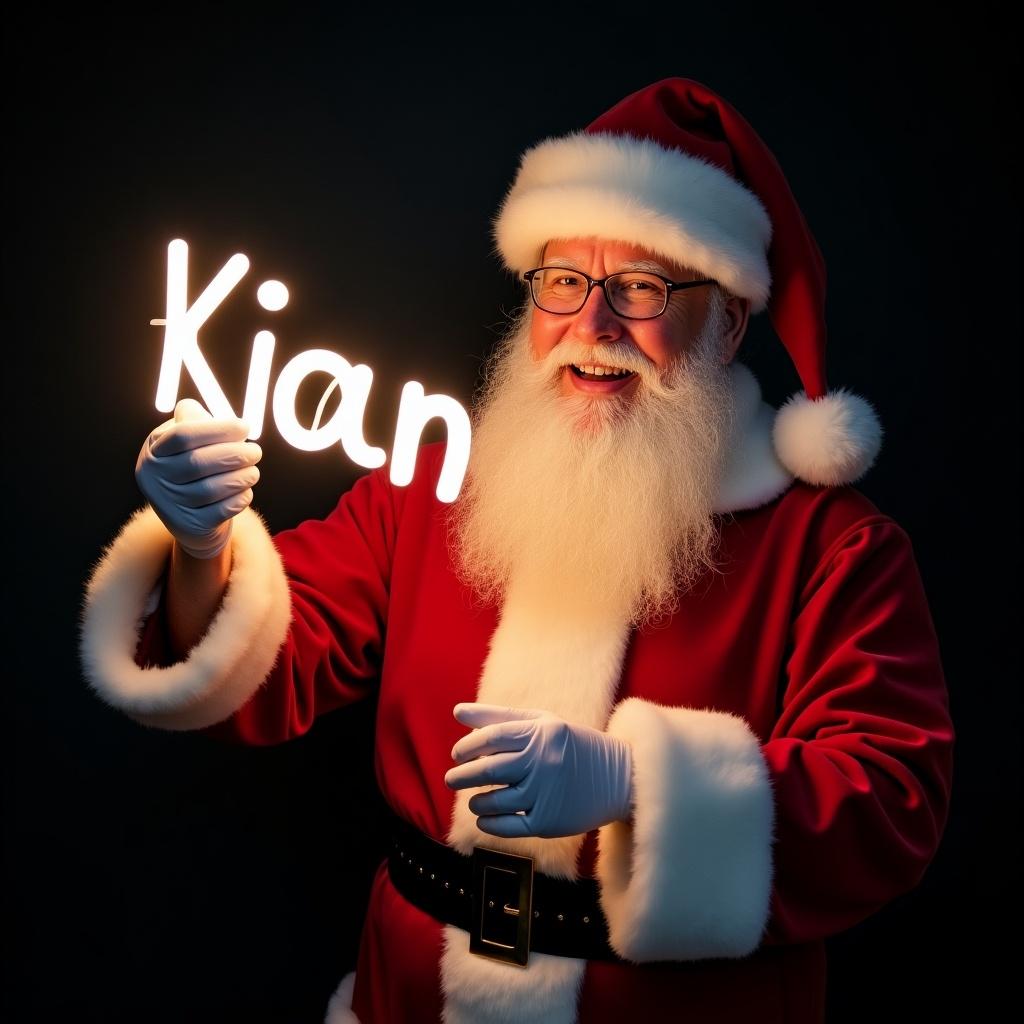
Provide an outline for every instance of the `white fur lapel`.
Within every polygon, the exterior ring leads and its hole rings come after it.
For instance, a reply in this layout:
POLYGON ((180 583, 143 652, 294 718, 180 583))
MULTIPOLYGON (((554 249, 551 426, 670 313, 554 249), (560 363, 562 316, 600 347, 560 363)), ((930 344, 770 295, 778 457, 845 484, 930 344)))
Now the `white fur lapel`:
MULTIPOLYGON (((477 693, 477 701, 526 708, 543 708, 571 722, 603 730, 611 713, 629 632, 626 616, 595 601, 590 603, 583 594, 571 608, 565 600, 557 608, 545 592, 543 581, 531 582, 520 579, 511 584, 499 623, 493 635, 477 693)), ((576 859, 584 837, 503 839, 481 833, 476 826, 476 817, 468 808, 468 799, 477 790, 461 790, 456 793, 448 844, 468 856, 477 844, 534 858, 537 870, 567 879, 577 878, 576 859)))
MULTIPOLYGON (((521 579, 511 584, 479 683, 477 701, 548 710, 569 721, 603 730, 610 716, 629 633, 627 616, 586 600, 554 608, 541 580, 534 583, 521 579)), ((527 970, 469 953, 467 932, 446 925, 441 970, 446 1024, 515 1024, 530 1021, 570 1024, 576 1019, 576 1002, 586 965, 584 960, 531 953, 527 970)), ((585 837, 503 839, 480 832, 467 801, 475 790, 456 791, 448 844, 468 856, 476 845, 533 857, 537 871, 568 879, 577 878, 577 858, 585 837)))

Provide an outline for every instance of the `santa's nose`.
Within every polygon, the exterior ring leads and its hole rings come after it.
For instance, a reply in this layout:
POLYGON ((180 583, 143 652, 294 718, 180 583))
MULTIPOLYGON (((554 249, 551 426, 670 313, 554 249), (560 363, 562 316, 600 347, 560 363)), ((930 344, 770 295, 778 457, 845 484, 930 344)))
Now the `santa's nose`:
POLYGON ((572 325, 572 333, 578 340, 589 343, 605 342, 615 340, 622 336, 623 332, 622 322, 609 305, 602 287, 594 287, 581 309, 575 315, 572 325))

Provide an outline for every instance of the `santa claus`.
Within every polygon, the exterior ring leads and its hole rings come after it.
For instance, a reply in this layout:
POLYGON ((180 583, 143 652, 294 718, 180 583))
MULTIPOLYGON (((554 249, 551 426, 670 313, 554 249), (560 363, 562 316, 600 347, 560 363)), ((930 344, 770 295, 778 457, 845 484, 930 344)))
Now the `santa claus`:
POLYGON ((546 1022, 644 1020, 815 1022, 824 1019, 825 938, 855 924, 916 885, 936 851, 947 818, 954 736, 934 629, 907 534, 852 487, 878 454, 882 430, 867 401, 825 388, 824 269, 819 251, 774 158, 741 115, 702 84, 672 78, 631 95, 583 131, 529 149, 494 225, 498 250, 529 292, 522 313, 495 351, 474 410, 473 446, 464 491, 451 507, 434 497, 445 445, 423 446, 413 484, 398 489, 381 469, 363 476, 329 516, 271 536, 251 504, 260 453, 242 422, 215 420, 188 399, 142 445, 136 475, 149 504, 135 514, 105 553, 87 586, 81 646, 87 677, 99 696, 144 724, 266 745, 304 734, 317 716, 379 690, 375 771, 395 818, 393 850, 374 879, 357 965, 330 1002, 328 1021, 546 1022), (736 356, 751 315, 766 309, 806 388, 776 413, 736 356))

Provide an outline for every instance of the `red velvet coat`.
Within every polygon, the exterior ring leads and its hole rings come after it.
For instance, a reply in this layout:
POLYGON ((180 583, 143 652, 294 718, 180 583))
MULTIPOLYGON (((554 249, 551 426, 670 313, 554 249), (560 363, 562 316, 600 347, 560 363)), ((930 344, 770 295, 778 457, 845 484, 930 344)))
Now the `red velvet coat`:
MULTIPOLYGON (((380 865, 365 922, 351 1009, 361 1022, 438 1021, 447 1000, 449 1020, 474 1019, 505 985, 516 1009, 508 1019, 646 1020, 808 1022, 823 1020, 826 937, 848 929, 917 884, 938 847, 948 811, 954 736, 936 638, 910 543, 904 531, 852 487, 820 488, 783 478, 774 498, 725 516, 719 559, 724 569, 690 592, 667 625, 626 632, 620 660, 614 663, 606 728, 634 744, 636 828, 616 822, 565 848, 579 874, 598 878, 615 948, 634 963, 623 965, 533 956, 526 971, 473 956, 455 947, 461 936, 402 900, 380 865), (530 1002, 544 985, 549 1002, 530 1002)), ((270 745, 305 733, 317 717, 380 689, 375 762, 380 788, 395 811, 437 840, 466 850, 456 827, 455 794, 443 784, 453 745, 466 731, 451 716, 455 703, 486 698, 478 687, 502 610, 479 605, 451 573, 442 506, 432 494, 444 446, 421 448, 419 471, 408 489, 392 486, 384 469, 364 475, 324 521, 309 520, 266 541, 256 513, 238 517, 234 571, 221 617, 210 629, 209 664, 159 684, 152 673, 179 671, 163 647, 162 603, 152 615, 168 542, 150 509, 136 514, 91 582, 86 627, 102 643, 107 622, 118 621, 133 664, 106 664, 95 650, 85 652, 95 689, 141 721, 172 728, 205 728, 213 737, 270 745), (149 557, 121 610, 102 612, 106 594, 131 590, 113 577, 149 557), (267 595, 255 609, 244 601, 249 586, 267 595), (138 624, 145 617, 138 649, 125 623, 138 624), (135 669, 144 682, 114 678, 135 669)), ((339 1003, 333 1019, 353 1019, 339 1003)))

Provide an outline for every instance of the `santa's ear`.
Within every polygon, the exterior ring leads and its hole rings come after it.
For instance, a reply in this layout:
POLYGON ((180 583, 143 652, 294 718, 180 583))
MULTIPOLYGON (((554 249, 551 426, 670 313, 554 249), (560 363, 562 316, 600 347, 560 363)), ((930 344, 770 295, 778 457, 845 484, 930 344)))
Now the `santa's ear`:
POLYGON ((721 295, 721 315, 723 322, 721 340, 721 363, 727 364, 732 362, 745 336, 749 323, 751 303, 748 299, 733 295, 723 288, 719 288, 721 295))

